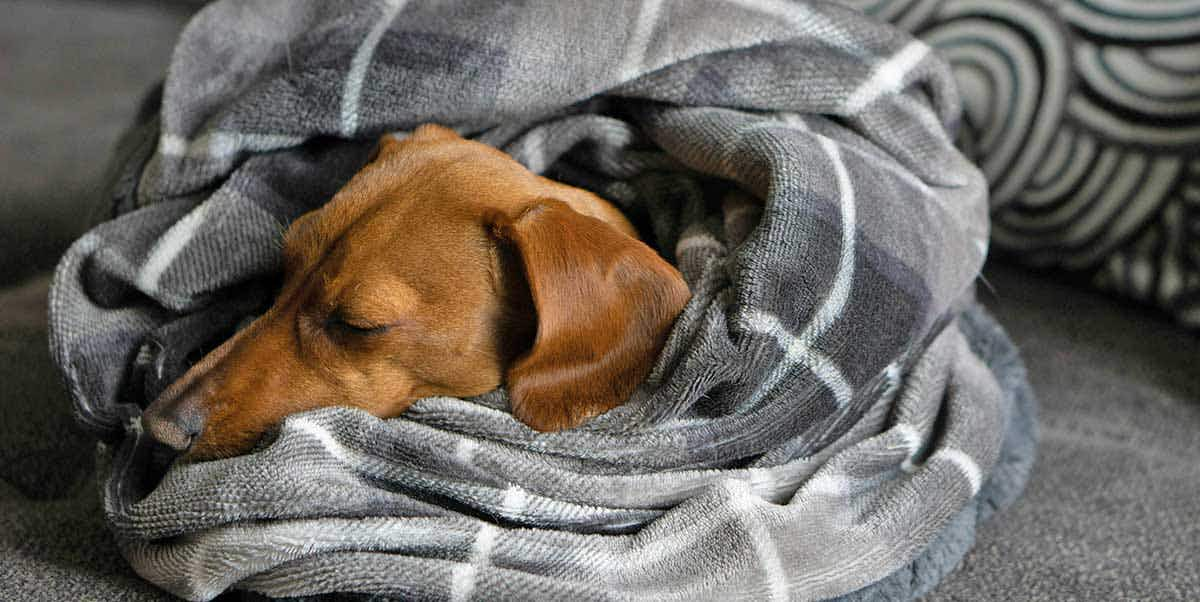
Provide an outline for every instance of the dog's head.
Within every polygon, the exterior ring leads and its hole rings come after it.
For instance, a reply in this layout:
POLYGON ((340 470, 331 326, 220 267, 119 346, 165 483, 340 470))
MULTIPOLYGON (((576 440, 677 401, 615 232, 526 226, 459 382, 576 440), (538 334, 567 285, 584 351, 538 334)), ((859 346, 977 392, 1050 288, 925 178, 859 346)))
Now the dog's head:
POLYGON ((417 399, 428 396, 473 396, 506 385, 515 417, 542 432, 572 427, 625 401, 646 376, 674 320, 691 295, 678 272, 642 242, 617 210, 592 194, 534 175, 503 153, 437 126, 424 126, 402 141, 384 136, 373 158, 328 204, 295 220, 283 238, 284 284, 272 308, 200 361, 147 408, 142 421, 154 438, 199 460, 247 452, 262 435, 290 413, 332 405, 352 405, 382 417, 396 416, 417 399))

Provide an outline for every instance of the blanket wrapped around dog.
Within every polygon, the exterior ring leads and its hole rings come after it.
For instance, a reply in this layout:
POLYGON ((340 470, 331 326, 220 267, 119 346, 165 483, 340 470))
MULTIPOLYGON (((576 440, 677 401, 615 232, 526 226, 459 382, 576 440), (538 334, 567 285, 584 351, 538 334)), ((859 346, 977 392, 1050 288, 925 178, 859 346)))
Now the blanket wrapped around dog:
POLYGON ((99 435, 104 508, 126 558, 141 575, 177 595, 204 601, 231 587, 280 597, 349 592, 443 599, 910 598, 930 590, 969 549, 976 524, 1019 494, 1033 458, 1033 400, 1011 343, 973 301, 973 283, 987 250, 987 189, 981 174, 951 145, 960 107, 948 68, 922 41, 832 3, 763 1, 466 2, 308 0, 293 2, 217 2, 200 11, 180 38, 162 94, 124 146, 113 180, 114 217, 77 241, 59 265, 51 296, 52 349, 85 425, 99 435), (287 222, 324 202, 364 163, 378 135, 441 122, 510 153, 530 169, 594 191, 620 205, 657 250, 680 267, 694 294, 644 385, 628 403, 568 432, 537 434, 509 415, 503 390, 474 399, 424 398, 399 418, 384 420, 344 407, 292 415, 248 456, 175 465, 139 427, 140 409, 200 356, 269 304, 279 267, 278 243, 287 222))

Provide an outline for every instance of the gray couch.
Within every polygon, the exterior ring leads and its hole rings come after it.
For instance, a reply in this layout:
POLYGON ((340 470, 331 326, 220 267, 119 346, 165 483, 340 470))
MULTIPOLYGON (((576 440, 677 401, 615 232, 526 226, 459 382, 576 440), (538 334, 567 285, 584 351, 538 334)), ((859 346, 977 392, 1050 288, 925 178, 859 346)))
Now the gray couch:
MULTIPOLYGON (((46 351, 45 297, 49 271, 58 255, 96 213, 95 193, 109 150, 147 88, 162 75, 174 38, 192 9, 186 5, 128 2, 9 0, 0 7, 0 200, 0 362, 0 598, 26 600, 114 600, 171 599, 129 571, 104 527, 92 469, 93 442, 74 426, 69 403, 46 351)), ((1040 401, 1041 443, 1038 462, 1024 498, 985 527, 974 550, 929 600, 1085 599, 1200 599, 1200 380, 1200 337, 1183 332, 1157 313, 1059 282, 1056 276, 996 263, 987 268, 980 294, 1022 349, 1040 401)))

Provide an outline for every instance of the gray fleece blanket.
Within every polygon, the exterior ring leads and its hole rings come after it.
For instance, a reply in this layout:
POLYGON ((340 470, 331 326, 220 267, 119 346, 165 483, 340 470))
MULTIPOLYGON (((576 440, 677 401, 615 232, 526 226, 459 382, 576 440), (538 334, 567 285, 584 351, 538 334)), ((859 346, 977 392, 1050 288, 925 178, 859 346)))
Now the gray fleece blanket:
POLYGON ((1011 345, 973 303, 972 285, 987 250, 987 196, 982 174, 951 145, 960 107, 948 68, 922 41, 834 4, 792 2, 312 2, 216 2, 197 14, 178 42, 156 115, 134 131, 113 175, 116 217, 87 233, 62 258, 51 293, 51 346, 83 424, 104 439, 99 452, 104 510, 125 557, 141 576, 185 598, 205 601, 232 587, 278 596, 347 592, 441 599, 909 598, 928 591, 966 553, 976 524, 1019 493, 1032 459, 1032 399, 1011 345), (278 240, 287 222, 323 202, 363 164, 375 138, 437 121, 510 153, 533 170, 594 191, 619 204, 660 252, 680 267, 693 292, 648 380, 627 404, 569 432, 536 434, 509 415, 503 389, 476 399, 422 399, 400 418, 382 420, 352 409, 333 408, 292 416, 250 455, 218 461, 174 465, 140 428, 140 409, 200 356, 269 303, 279 265, 278 240))

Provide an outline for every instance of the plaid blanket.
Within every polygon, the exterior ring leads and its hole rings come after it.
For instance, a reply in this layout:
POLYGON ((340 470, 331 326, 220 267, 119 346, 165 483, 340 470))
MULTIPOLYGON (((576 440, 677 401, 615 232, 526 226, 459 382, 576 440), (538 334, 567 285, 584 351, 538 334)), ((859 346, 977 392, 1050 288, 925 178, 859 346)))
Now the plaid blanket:
POLYGON ((1032 400, 1012 346, 973 302, 972 285, 988 247, 985 179, 951 144, 960 109, 948 67, 921 41, 835 4, 771 1, 308 2, 217 2, 203 9, 182 33, 155 115, 135 131, 113 179, 116 216, 76 241, 58 267, 51 296, 51 346, 84 424, 99 435, 105 512, 127 559, 142 576, 185 598, 205 601, 232 587, 281 596, 352 592, 439 599, 621 599, 911 597, 927 591, 965 554, 977 522, 1018 494, 1032 460, 1032 400), (422 399, 400 418, 384 420, 344 407, 293 415, 250 455, 218 461, 173 465, 139 427, 140 409, 203 354, 268 304, 279 266, 278 241, 287 222, 324 201, 363 164, 375 138, 437 121, 511 153, 532 170, 593 190, 620 205, 659 251, 679 266, 694 293, 646 382, 629 403, 569 432, 537 434, 510 416, 503 389, 475 399, 422 399))

